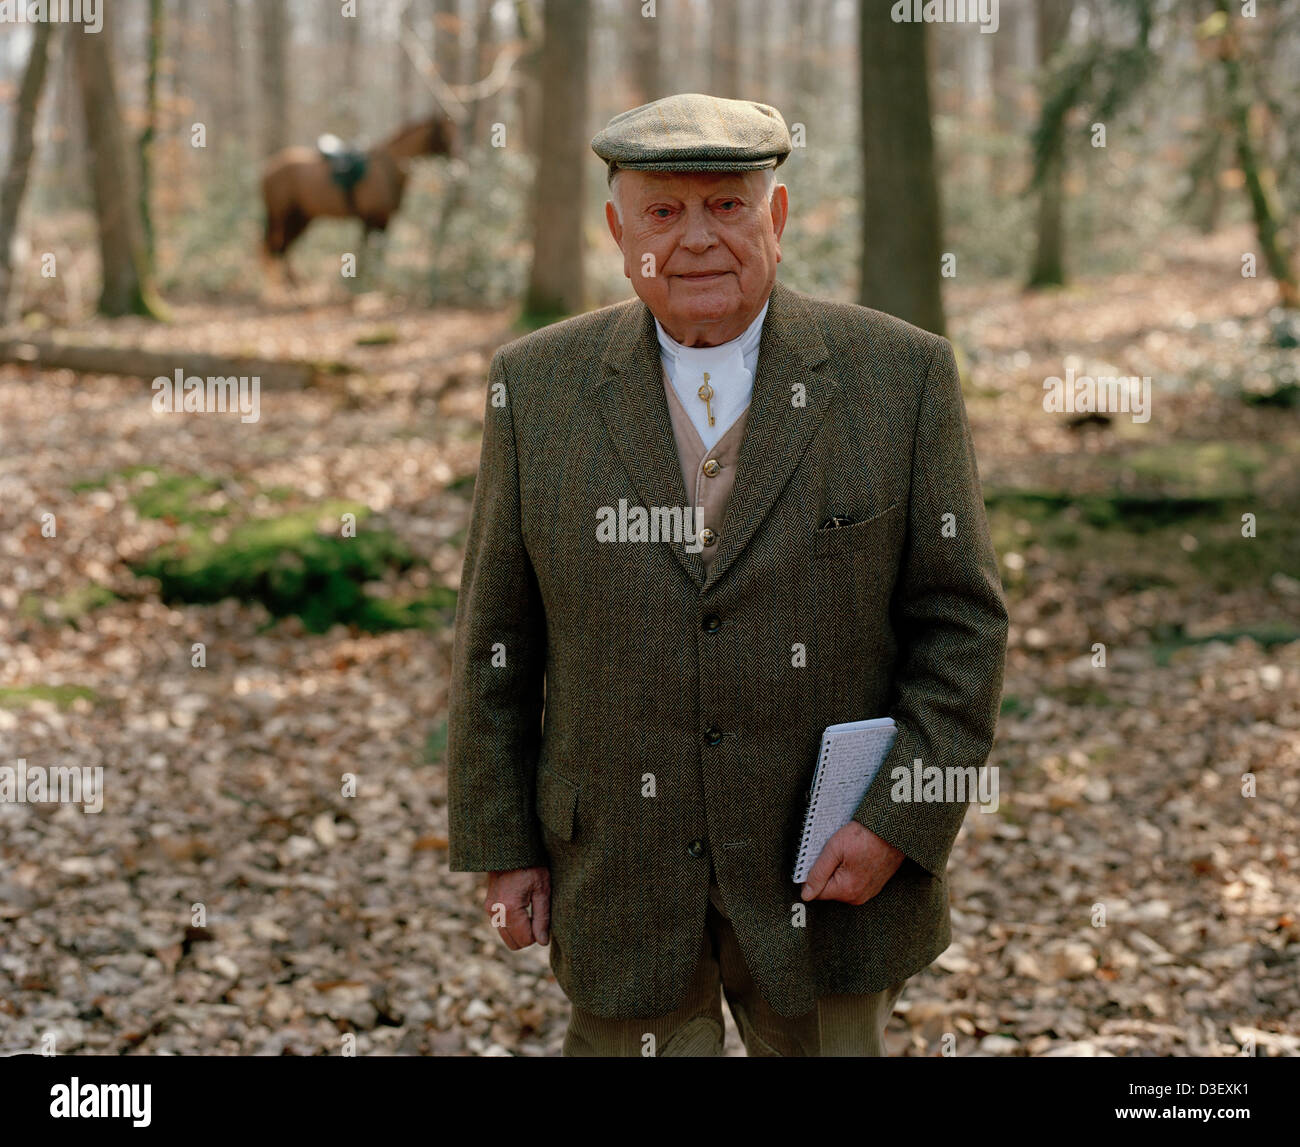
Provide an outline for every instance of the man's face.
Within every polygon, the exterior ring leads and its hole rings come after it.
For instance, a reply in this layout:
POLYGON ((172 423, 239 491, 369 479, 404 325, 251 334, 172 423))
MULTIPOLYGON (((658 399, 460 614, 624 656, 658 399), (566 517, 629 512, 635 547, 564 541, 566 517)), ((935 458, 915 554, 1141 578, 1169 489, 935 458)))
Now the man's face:
POLYGON ((781 254, 779 243, 789 209, 785 187, 777 186, 770 207, 763 196, 764 172, 661 172, 624 170, 618 177, 618 193, 624 214, 620 223, 612 203, 606 203, 607 223, 624 256, 624 271, 640 297, 671 336, 686 346, 714 346, 740 336, 757 315, 771 291, 781 254))

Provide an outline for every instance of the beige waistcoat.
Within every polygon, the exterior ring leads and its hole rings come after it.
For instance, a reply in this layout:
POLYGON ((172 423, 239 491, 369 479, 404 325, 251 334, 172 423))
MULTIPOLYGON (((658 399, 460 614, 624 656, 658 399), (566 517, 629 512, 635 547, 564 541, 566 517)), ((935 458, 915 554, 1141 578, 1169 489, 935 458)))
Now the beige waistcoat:
POLYGON ((696 529, 703 533, 705 543, 698 555, 707 570, 718 550, 717 539, 720 534, 734 485, 741 445, 750 407, 746 407, 710 451, 706 449, 665 370, 663 377, 674 437, 689 504, 701 511, 701 521, 696 522, 696 529))

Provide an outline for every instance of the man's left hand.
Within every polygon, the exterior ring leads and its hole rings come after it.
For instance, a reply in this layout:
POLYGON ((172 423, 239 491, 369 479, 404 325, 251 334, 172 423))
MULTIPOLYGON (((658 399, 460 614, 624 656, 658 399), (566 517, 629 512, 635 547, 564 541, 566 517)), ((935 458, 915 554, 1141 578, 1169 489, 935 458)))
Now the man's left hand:
POLYGON ((876 895, 899 868, 904 858, 904 853, 855 821, 851 821, 830 838, 811 870, 802 890, 802 900, 836 900, 860 906, 876 895))

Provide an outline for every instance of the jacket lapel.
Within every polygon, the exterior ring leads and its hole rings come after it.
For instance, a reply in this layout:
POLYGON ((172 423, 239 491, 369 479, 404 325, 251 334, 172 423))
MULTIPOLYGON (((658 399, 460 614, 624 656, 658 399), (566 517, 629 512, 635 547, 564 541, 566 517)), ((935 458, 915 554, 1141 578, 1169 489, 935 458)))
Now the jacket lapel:
MULTIPOLYGON (((595 395, 613 443, 644 506, 688 506, 665 393, 660 352, 652 312, 640 300, 625 309, 617 323, 603 357, 603 374, 595 395)), ((697 588, 704 585, 704 567, 698 556, 687 551, 683 540, 667 543, 697 588)))
POLYGON ((747 545, 793 473, 824 416, 839 381, 833 373, 814 370, 830 357, 819 330, 804 310, 797 295, 777 282, 773 288, 761 335, 757 372, 747 424, 742 441, 735 485, 720 534, 719 551, 709 568, 705 591, 717 583, 747 545), (802 405, 796 405, 796 395, 802 394, 802 405))
MULTIPOLYGON (((716 583, 746 546, 789 479, 822 420, 838 381, 832 374, 814 370, 830 357, 820 333, 795 294, 777 282, 773 286, 760 340, 757 375, 741 447, 736 481, 718 543, 719 551, 706 575, 704 564, 679 541, 669 545, 686 572, 703 591, 716 583), (802 394, 802 405, 795 405, 795 394, 802 394)), ((613 442, 644 506, 688 506, 668 408, 653 315, 643 302, 627 308, 617 322, 603 357, 603 373, 596 397, 613 442)))

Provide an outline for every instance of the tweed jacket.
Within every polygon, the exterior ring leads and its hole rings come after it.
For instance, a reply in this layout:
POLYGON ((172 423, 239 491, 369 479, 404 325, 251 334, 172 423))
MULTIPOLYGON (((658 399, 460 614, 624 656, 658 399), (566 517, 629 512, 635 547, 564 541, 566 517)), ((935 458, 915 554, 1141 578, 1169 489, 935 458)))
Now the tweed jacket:
POLYGON ((748 967, 765 999, 783 1016, 809 1012, 819 995, 876 992, 925 968, 950 942, 946 864, 966 803, 899 800, 894 767, 979 768, 990 751, 1000 696, 1007 623, 954 356, 948 341, 871 309, 810 298, 776 283, 771 296, 733 491, 708 570, 687 541, 597 541, 598 522, 622 501, 645 508, 688 505, 669 417, 652 314, 639 298, 554 324, 502 347, 491 362, 482 449, 457 610, 449 738, 450 868, 460 872, 550 866, 551 965, 574 1005, 610 1019, 663 1015, 681 1003, 699 957, 712 866, 748 967), (791 875, 821 734, 828 724, 888 714, 899 736, 853 818, 906 854, 895 876, 865 905, 801 900, 791 875))

